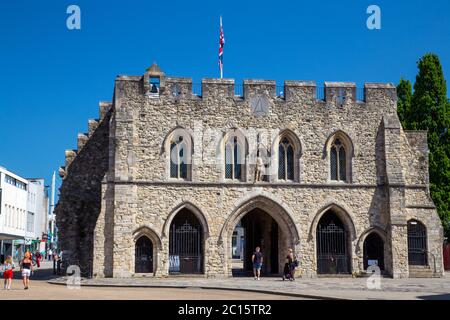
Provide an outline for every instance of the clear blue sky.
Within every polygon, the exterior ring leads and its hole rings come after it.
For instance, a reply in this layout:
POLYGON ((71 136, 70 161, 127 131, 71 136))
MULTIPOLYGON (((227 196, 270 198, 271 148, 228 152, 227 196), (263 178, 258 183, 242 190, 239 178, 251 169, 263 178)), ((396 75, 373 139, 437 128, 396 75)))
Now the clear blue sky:
POLYGON ((450 0, 383 1, 379 0, 264 1, 189 1, 185 0, 157 1, 28 0, 0 1, 0 165, 24 176, 43 177, 50 183, 51 173, 64 163, 64 149, 76 149, 77 132, 87 132, 87 119, 98 117, 98 100, 111 100, 115 75, 119 74, 140 75, 155 60, 168 75, 192 77, 198 83, 202 77, 218 77, 217 59, 219 30, 219 14, 223 15, 225 38, 224 59, 225 77, 235 78, 238 84, 245 78, 275 79, 280 86, 284 80, 315 80, 319 86, 325 81, 355 81, 359 87, 365 82, 397 82, 401 76, 414 81, 417 61, 425 52, 435 52, 440 56, 446 76, 450 80, 450 0), (366 9, 372 3, 381 7, 382 30, 369 31, 366 27, 366 9), (81 7, 81 30, 67 30, 66 25, 66 9, 71 3, 81 7))

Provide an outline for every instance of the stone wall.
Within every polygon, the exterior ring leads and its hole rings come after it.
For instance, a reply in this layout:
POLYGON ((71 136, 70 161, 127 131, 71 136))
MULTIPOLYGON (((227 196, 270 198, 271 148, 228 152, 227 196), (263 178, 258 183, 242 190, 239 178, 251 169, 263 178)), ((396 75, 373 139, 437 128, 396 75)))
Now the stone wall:
POLYGON ((70 152, 70 159, 66 159, 66 166, 60 169, 63 181, 60 191, 59 200, 55 208, 56 221, 58 228, 59 247, 66 252, 72 263, 80 264, 83 274, 89 273, 92 267, 93 253, 94 230, 101 207, 102 189, 101 182, 108 169, 108 146, 109 126, 112 110, 110 106, 100 105, 100 120, 89 122, 89 133, 83 135, 83 143, 78 142, 79 149, 70 152))
POLYGON ((230 244, 232 231, 239 220, 250 208, 259 208, 269 213, 288 236, 285 246, 292 246, 300 257, 303 276, 316 276, 315 229, 322 214, 330 208, 343 221, 350 236, 351 271, 357 273, 363 270, 363 245, 365 237, 372 232, 377 232, 385 242, 385 270, 395 277, 408 277, 408 260, 406 222, 413 215, 429 228, 429 247, 437 255, 442 242, 442 229, 428 191, 426 140, 421 133, 403 131, 396 115, 396 93, 393 84, 365 84, 365 101, 357 101, 355 83, 325 83, 325 100, 317 100, 315 82, 285 81, 283 96, 277 95, 275 81, 244 80, 242 96, 235 96, 234 79, 203 79, 201 96, 193 95, 191 79, 162 77, 158 97, 150 96, 147 74, 142 77, 119 76, 116 80, 111 121, 101 123, 90 138, 79 137, 80 144, 95 145, 90 151, 96 162, 79 159, 81 153, 75 156, 63 184, 59 208, 62 243, 79 249, 75 229, 85 224, 79 217, 88 214, 80 205, 86 202, 82 199, 69 202, 76 187, 81 194, 90 193, 86 186, 92 170, 96 170, 94 205, 88 221, 95 221, 95 233, 93 230, 94 276, 130 277, 134 275, 134 244, 139 235, 146 234, 154 244, 154 272, 156 276, 168 276, 169 224, 178 211, 185 207, 192 211, 202 223, 204 232, 204 271, 207 276, 227 276, 231 274, 230 244), (278 138, 281 132, 287 132, 298 141, 298 169, 295 182, 279 181, 276 174, 270 176, 269 182, 254 182, 254 163, 258 142, 273 155, 277 154, 278 138), (170 179, 169 166, 170 135, 178 128, 186 130, 192 137, 192 172, 189 181, 170 179), (223 138, 236 130, 245 137, 247 146, 245 178, 240 182, 224 180, 223 151, 223 138), (351 179, 346 183, 330 181, 328 145, 336 133, 348 139, 351 179), (267 100, 268 110, 263 116, 252 113, 252 99, 261 98, 267 100), (77 161, 81 163, 75 171, 73 166, 77 161), (75 184, 79 174, 85 177, 75 184), (99 170, 93 163, 102 163, 99 170), (103 166, 109 162, 108 170, 103 166))

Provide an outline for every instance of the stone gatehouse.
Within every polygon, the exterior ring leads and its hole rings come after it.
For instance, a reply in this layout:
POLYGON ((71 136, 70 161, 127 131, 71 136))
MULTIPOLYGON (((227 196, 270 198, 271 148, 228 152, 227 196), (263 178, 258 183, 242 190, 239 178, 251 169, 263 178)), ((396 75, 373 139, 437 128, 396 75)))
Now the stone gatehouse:
POLYGON ((366 83, 362 92, 352 83, 327 82, 320 90, 313 81, 286 81, 281 89, 273 80, 244 80, 243 85, 236 85, 233 79, 203 79, 200 88, 188 78, 166 77, 157 65, 153 65, 141 76, 120 76, 116 78, 112 102, 100 102, 100 119, 89 121, 88 133, 78 135, 77 150, 66 150, 66 165, 59 170, 63 180, 56 212, 61 248, 70 254, 70 262, 79 264, 84 272, 97 277, 169 276, 173 274, 203 274, 208 277, 231 276, 236 269, 251 270, 251 253, 259 245, 264 255, 263 274, 278 274, 282 272, 288 247, 299 257, 302 276, 364 273, 371 265, 378 265, 382 273, 396 278, 414 276, 439 276, 443 274, 442 252, 443 230, 429 193, 427 132, 403 130, 396 114, 396 90, 393 84, 366 83), (233 259, 232 252, 238 240, 243 247, 242 259, 233 259))

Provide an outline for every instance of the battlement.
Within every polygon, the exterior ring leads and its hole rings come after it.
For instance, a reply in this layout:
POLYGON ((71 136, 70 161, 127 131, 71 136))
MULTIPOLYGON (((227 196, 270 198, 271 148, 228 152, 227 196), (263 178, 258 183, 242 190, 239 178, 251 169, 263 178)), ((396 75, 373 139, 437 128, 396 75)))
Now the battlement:
POLYGON ((259 94, 263 94, 270 98, 288 102, 306 101, 323 101, 327 103, 332 102, 338 104, 365 103, 378 102, 382 100, 396 101, 396 88, 394 84, 390 83, 365 83, 363 88, 358 88, 354 82, 325 82, 323 86, 317 86, 316 82, 312 81, 302 81, 286 80, 282 86, 277 85, 276 81, 272 80, 247 79, 241 84, 236 84, 234 79, 203 78, 200 83, 193 83, 192 78, 170 77, 161 76, 157 89, 152 91, 152 86, 151 79, 146 75, 140 77, 136 76, 118 76, 115 82, 139 82, 143 88, 143 93, 151 98, 204 99, 227 99, 246 100, 255 95, 259 94))
POLYGON ((104 119, 107 113, 111 110, 112 106, 112 102, 101 101, 99 104, 99 119, 88 119, 88 132, 84 133, 78 133, 77 138, 77 149, 69 149, 65 151, 65 165, 59 168, 59 174, 61 178, 65 178, 72 163, 80 152, 81 152, 99 126, 99 125, 104 119))

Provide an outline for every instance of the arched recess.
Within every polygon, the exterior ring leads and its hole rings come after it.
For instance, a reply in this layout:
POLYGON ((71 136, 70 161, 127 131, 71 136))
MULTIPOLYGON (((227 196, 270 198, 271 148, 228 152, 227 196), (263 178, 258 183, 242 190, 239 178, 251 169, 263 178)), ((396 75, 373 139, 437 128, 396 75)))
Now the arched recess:
POLYGON ((356 229, 352 219, 347 209, 342 206, 335 203, 329 203, 318 210, 311 224, 308 235, 308 241, 313 241, 314 245, 314 251, 318 274, 346 273, 350 273, 352 269, 352 256, 353 258, 352 242, 356 240, 356 229), (336 236, 339 242, 334 243, 333 236, 336 236))
POLYGON ((348 209, 341 205, 334 203, 329 203, 319 209, 316 214, 313 220, 309 229, 308 236, 308 242, 314 239, 318 223, 321 218, 326 212, 330 210, 334 212, 343 222, 347 229, 349 233, 350 239, 352 241, 356 240, 357 236, 356 229, 348 209))
POLYGON ((386 231, 380 227, 374 226, 367 229, 360 235, 356 244, 356 254, 362 258, 360 266, 361 270, 366 270, 368 265, 368 258, 373 258, 370 260, 381 260, 376 258, 378 252, 381 259, 381 254, 382 252, 382 261, 378 261, 380 269, 383 271, 390 272, 391 267, 390 263, 391 259, 391 256, 389 252, 389 247, 387 241, 388 237, 386 231), (372 245, 372 253, 368 254, 368 244, 366 241, 368 237, 375 234, 378 236, 382 243, 383 247, 378 250, 373 246, 377 244, 377 239, 371 239, 376 241, 371 241, 372 245))
POLYGON ((386 244, 384 239, 380 235, 379 233, 375 232, 370 232, 365 238, 363 245, 363 270, 367 270, 368 267, 374 265, 379 267, 381 271, 385 271, 385 262, 386 258, 385 249, 386 244))
POLYGON ((185 273, 197 273, 202 274, 205 272, 208 258, 205 253, 209 251, 208 246, 209 229, 207 220, 201 210, 196 206, 189 202, 182 202, 174 208, 163 225, 163 237, 168 239, 167 243, 168 245, 167 256, 169 263, 167 267, 170 274, 185 273))
POLYGON ((166 239, 169 235, 169 231, 171 223, 173 219, 182 209, 186 209, 192 212, 199 220, 201 224, 203 232, 205 239, 207 239, 209 235, 209 228, 207 220, 202 210, 200 210, 197 206, 190 202, 184 201, 175 206, 171 211, 169 215, 164 223, 163 228, 163 232, 162 237, 166 239))
POLYGON ((273 142, 272 147, 272 151, 273 159, 276 170, 275 181, 289 181, 300 182, 300 160, 302 153, 302 145, 300 140, 298 136, 292 130, 288 129, 284 129, 278 134, 273 142), (293 149, 293 165, 294 173, 291 179, 287 173, 285 177, 280 177, 280 159, 280 143, 283 147, 283 145, 287 144, 283 142, 288 142, 288 145, 292 145, 293 149))
POLYGON ((324 146, 323 153, 323 158, 327 160, 327 175, 329 181, 337 181, 351 183, 353 178, 353 160, 355 152, 354 145, 352 140, 348 134, 341 130, 337 130, 330 135, 327 139, 324 146), (336 166, 341 165, 342 160, 346 163, 341 167, 345 169, 345 174, 341 175, 341 170, 336 166), (336 171, 336 177, 334 177, 332 167, 334 167, 332 163, 335 163, 336 171), (342 158, 338 155, 343 155, 341 154, 345 155, 342 158), (340 154, 338 150, 341 150, 340 154))
POLYGON ((194 144, 193 137, 185 127, 177 126, 171 130, 165 137, 161 146, 161 154, 164 155, 164 159, 166 166, 166 175, 168 179, 175 179, 192 180, 193 155, 194 151, 194 144))
POLYGON ((427 229, 424 223, 416 219, 410 219, 407 223, 408 250, 408 262, 410 266, 428 266, 428 240, 427 229))
POLYGON ((352 249, 349 237, 348 229, 338 215, 332 210, 327 210, 322 216, 318 222, 316 233, 316 251, 317 273, 320 274, 347 274, 351 272, 351 265, 352 249))
POLYGON ((137 258, 137 252, 136 247, 139 241, 146 237, 151 242, 152 252, 151 258, 152 264, 151 273, 155 274, 157 272, 158 264, 158 254, 162 248, 162 243, 160 237, 148 226, 141 226, 133 232, 133 236, 135 251, 134 260, 135 272, 139 273, 136 267, 138 263, 137 258))
POLYGON ((371 233, 377 233, 386 244, 387 235, 386 231, 380 227, 376 226, 374 226, 369 228, 362 232, 358 239, 356 243, 356 252, 357 254, 362 252, 363 250, 363 244, 367 236, 371 233))
POLYGON ((248 164, 249 146, 248 141, 245 134, 241 129, 237 128, 233 128, 225 133, 219 143, 217 153, 219 159, 221 175, 222 180, 228 179, 229 180, 247 181, 248 164), (234 143, 239 147, 239 154, 236 159, 239 159, 240 169, 241 167, 240 177, 236 178, 234 175, 231 177, 227 175, 227 165, 230 166, 230 161, 231 160, 233 167, 232 169, 234 174, 234 156, 235 156, 234 151, 236 150, 231 150, 227 147, 234 143), (231 155, 233 159, 228 159, 229 161, 227 162, 227 158, 231 155))
MULTIPOLYGON (((219 241, 225 250, 224 255, 225 262, 228 274, 231 275, 231 241, 233 232, 238 223, 248 214, 252 213, 256 210, 262 211, 273 219, 276 223, 281 232, 278 247, 286 249, 290 247, 295 250, 299 250, 300 240, 299 232, 292 217, 292 211, 280 202, 263 195, 258 195, 253 197, 243 199, 237 203, 225 222, 220 232, 219 241)), ((279 255, 279 271, 281 271, 281 262, 283 259, 285 252, 277 252, 279 255)))

